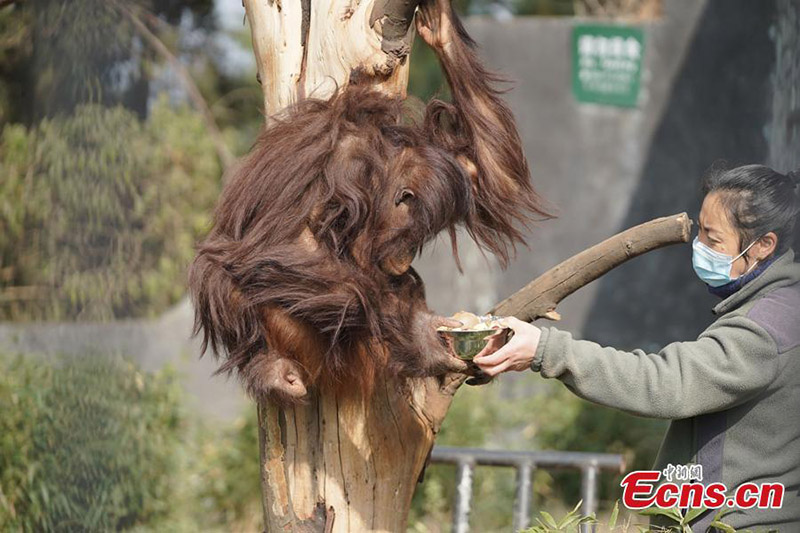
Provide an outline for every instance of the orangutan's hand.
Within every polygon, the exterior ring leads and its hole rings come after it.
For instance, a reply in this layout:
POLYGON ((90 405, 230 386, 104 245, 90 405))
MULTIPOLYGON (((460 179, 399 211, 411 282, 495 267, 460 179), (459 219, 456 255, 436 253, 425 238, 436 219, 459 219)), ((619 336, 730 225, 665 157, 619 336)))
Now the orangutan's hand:
POLYGON ((450 3, 451 0, 424 0, 420 5, 416 17, 416 25, 417 31, 421 38, 431 47, 438 52, 446 52, 455 40, 455 32, 452 20, 452 9, 450 3))
POLYGON ((537 349, 541 333, 539 329, 531 324, 522 321, 514 317, 508 317, 503 320, 514 332, 513 338, 504 345, 498 335, 493 335, 484 349, 472 360, 485 374, 492 376, 508 371, 522 371, 529 370, 537 349))
MULTIPOLYGON (((455 355, 451 350, 449 346, 445 349, 445 344, 437 330, 436 334, 442 343, 442 347, 446 354, 445 359, 442 363, 445 369, 450 372, 466 373, 470 373, 470 365, 465 361, 455 355)), ((450 318, 436 315, 431 315, 430 322, 435 332, 439 327, 457 328, 463 326, 463 322, 450 318)))

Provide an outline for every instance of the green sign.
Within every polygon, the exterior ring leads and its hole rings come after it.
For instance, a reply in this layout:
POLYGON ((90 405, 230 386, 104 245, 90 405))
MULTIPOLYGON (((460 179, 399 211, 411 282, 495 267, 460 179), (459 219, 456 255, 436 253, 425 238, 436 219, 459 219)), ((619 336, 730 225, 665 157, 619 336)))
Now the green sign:
POLYGON ((578 25, 574 27, 572 38, 572 66, 573 92, 579 102, 594 103, 627 107, 637 106, 640 88, 641 69, 644 50, 644 39, 643 32, 640 28, 612 25, 578 25))

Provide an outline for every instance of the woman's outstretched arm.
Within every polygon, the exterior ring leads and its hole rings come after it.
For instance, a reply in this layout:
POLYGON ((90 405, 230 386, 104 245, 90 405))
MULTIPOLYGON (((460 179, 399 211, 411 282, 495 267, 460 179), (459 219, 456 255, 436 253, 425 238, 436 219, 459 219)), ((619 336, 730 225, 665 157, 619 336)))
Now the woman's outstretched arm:
POLYGON ((629 352, 601 346, 593 342, 573 339, 572 334, 552 328, 540 328, 512 318, 508 323, 515 331, 515 336, 507 345, 495 351, 491 343, 474 361, 486 374, 495 375, 503 371, 531 368, 540 372, 543 377, 558 379, 577 395, 590 401, 641 416, 669 419, 680 419, 725 409, 747 401, 765 389, 775 378, 779 370, 778 348, 769 333, 751 319, 744 316, 722 317, 713 324, 695 341, 672 343, 657 353, 650 354, 640 350, 629 352))

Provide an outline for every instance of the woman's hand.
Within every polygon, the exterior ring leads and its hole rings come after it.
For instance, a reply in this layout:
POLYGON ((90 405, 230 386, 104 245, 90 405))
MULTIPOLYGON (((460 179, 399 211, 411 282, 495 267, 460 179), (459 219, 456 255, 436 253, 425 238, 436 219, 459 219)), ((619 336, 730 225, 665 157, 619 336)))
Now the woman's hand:
POLYGON ((539 328, 513 317, 508 317, 503 320, 514 332, 513 338, 504 345, 497 335, 491 336, 487 345, 480 353, 476 355, 473 361, 481 370, 491 377, 506 371, 524 371, 530 369, 537 349, 541 334, 539 328))

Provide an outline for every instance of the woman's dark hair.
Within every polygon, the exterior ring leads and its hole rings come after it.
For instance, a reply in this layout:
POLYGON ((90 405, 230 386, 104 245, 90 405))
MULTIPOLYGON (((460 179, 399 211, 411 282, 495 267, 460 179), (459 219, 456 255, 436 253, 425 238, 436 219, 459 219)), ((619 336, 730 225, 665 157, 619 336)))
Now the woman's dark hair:
POLYGON ((719 198, 739 234, 741 249, 769 232, 774 232, 777 236, 775 255, 781 255, 791 247, 796 218, 800 209, 800 200, 797 195, 800 184, 800 172, 796 171, 782 174, 766 166, 753 164, 732 168, 726 168, 715 165, 706 175, 703 180, 703 194, 719 193, 719 198))

